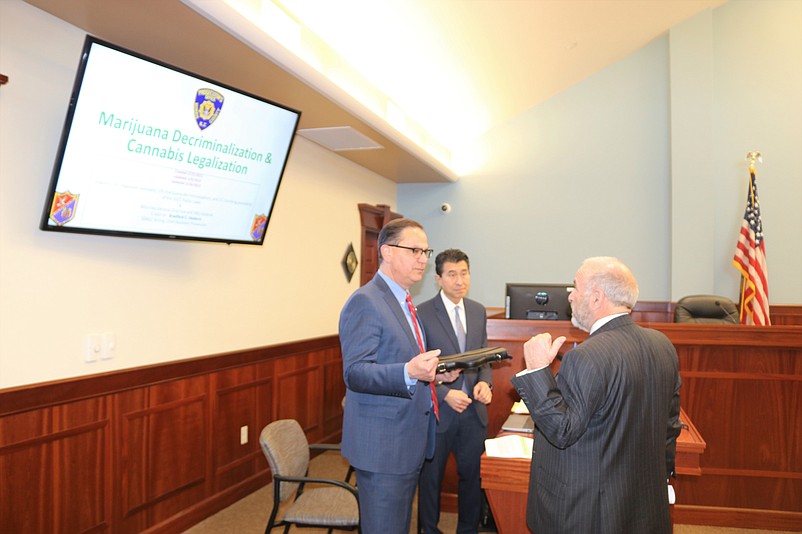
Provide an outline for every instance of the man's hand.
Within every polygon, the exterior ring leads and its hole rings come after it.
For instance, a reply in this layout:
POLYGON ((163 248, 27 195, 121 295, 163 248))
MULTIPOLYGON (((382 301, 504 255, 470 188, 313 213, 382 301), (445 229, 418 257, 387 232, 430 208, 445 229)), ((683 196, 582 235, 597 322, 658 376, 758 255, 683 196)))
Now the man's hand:
POLYGON ((439 361, 437 357, 441 354, 441 349, 435 349, 417 355, 408 362, 406 366, 407 372, 410 378, 427 382, 431 382, 435 379, 436 369, 439 361))
POLYGON ((532 370, 540 369, 549 366, 566 340, 566 336, 561 336, 553 341, 550 333, 542 333, 530 338, 524 345, 524 354, 527 369, 532 370))
POLYGON ((446 383, 450 383, 456 380, 459 376, 463 369, 454 369, 444 373, 440 373, 436 374, 436 380, 446 383))
POLYGON ((473 395, 474 399, 484 404, 489 404, 492 400, 492 391, 488 383, 483 381, 480 381, 475 384, 473 391, 473 395))
POLYGON ((472 403, 472 399, 465 393, 461 390, 457 389, 449 389, 449 390, 444 399, 447 404, 457 413, 461 413, 472 403))

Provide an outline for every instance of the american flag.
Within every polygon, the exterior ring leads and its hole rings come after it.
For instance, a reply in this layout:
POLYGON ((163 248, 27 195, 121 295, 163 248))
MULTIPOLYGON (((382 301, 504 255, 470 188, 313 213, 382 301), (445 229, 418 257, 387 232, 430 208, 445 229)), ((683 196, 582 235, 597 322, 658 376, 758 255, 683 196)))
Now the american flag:
POLYGON ((761 219, 754 165, 751 164, 750 171, 749 191, 747 197, 747 203, 734 257, 732 262, 742 275, 741 285, 740 318, 742 324, 753 325, 770 325, 768 286, 768 277, 763 230, 761 219))

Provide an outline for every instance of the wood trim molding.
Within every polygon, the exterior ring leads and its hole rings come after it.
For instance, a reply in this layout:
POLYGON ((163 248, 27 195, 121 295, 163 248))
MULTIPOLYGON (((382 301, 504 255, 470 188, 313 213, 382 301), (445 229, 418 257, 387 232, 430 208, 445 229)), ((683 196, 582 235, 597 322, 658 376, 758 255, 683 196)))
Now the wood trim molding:
POLYGON ((65 403, 112 393, 143 387, 147 385, 219 371, 228 368, 246 365, 275 358, 325 349, 339 344, 339 336, 324 336, 290 343, 200 357, 118 371, 4 389, 0 390, 0 417, 22 411, 65 403))
POLYGON ((260 429, 277 418, 293 417, 299 421, 311 443, 339 442, 342 428, 342 399, 345 393, 339 339, 336 335, 288 343, 10 389, 0 391, 0 491, 0 525, 10 532, 180 532, 270 482, 270 471, 259 444, 260 429))

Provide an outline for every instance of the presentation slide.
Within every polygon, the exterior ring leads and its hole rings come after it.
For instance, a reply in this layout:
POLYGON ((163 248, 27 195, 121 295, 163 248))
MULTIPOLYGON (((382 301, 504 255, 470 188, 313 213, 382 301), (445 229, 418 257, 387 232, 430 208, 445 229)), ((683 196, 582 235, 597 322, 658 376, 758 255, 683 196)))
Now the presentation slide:
POLYGON ((186 236, 239 241, 260 241, 275 198, 299 114, 270 103, 93 42, 82 81, 58 177, 48 224, 102 230, 186 236))

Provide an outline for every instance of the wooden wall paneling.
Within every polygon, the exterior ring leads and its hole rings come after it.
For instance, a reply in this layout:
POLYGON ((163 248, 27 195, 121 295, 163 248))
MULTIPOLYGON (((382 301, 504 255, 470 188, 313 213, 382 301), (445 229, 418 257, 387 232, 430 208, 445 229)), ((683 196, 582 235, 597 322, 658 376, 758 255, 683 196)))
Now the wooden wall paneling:
POLYGON ((52 411, 41 409, 35 411, 11 415, 0 419, 0 525, 6 530, 13 532, 53 532, 54 515, 45 511, 53 509, 53 497, 49 488, 53 486, 52 473, 52 458, 49 452, 49 437, 52 433, 52 411))
POLYGON ((53 517, 59 518, 54 526, 54 532, 77 532, 104 531, 109 529, 112 509, 111 496, 112 481, 109 449, 111 445, 111 422, 108 410, 108 397, 101 397, 54 407, 52 409, 54 434, 62 437, 53 441, 53 517), (59 492, 58 488, 67 488, 59 492))
POLYGON ((208 376, 200 376, 161 383, 119 394, 119 431, 117 444, 120 448, 118 481, 120 532, 139 532, 164 521, 205 498, 208 494, 207 485, 211 481, 207 462, 210 446, 208 441, 209 413, 208 376))
POLYGON ((283 358, 276 362, 276 393, 274 401, 274 420, 287 419, 293 419, 297 420, 305 432, 308 440, 313 443, 321 440, 323 432, 322 424, 323 420, 322 408, 323 398, 323 359, 321 353, 315 352, 304 356, 283 358))
MULTIPOLYGON (((664 301, 638 301, 631 314, 634 320, 638 322, 661 323, 672 323, 674 319, 674 313, 675 303, 664 301)), ((802 326, 802 305, 770 305, 770 313, 773 326, 802 326)), ((504 308, 487 308, 488 318, 504 319, 504 308)))
POLYGON ((278 414, 298 416, 304 426, 316 428, 309 440, 314 441, 324 425, 331 425, 326 433, 340 432, 341 400, 344 390, 339 342, 336 335, 115 372, 0 390, 0 532, 142 532, 171 534, 185 529, 269 482, 269 470, 258 446, 258 432, 278 414), (239 445, 239 427, 249 425, 248 444, 239 445), (277 386, 279 375, 283 384, 283 401, 277 386))
POLYGON ((324 442, 332 443, 341 441, 343 412, 342 403, 345 393, 345 386, 343 376, 343 365, 339 348, 326 351, 323 367, 323 402, 322 406, 323 420, 323 434, 320 439, 324 442))
POLYGON ((272 375, 272 361, 226 370, 212 375, 213 406, 211 442, 214 456, 214 491, 218 492, 241 483, 249 478, 266 472, 268 468, 259 443, 259 436, 262 430, 271 420, 274 383, 272 375), (247 426, 247 443, 241 443, 241 434, 243 426, 247 426))
POLYGON ((802 434, 802 419, 799 406, 802 400, 802 327, 776 326, 768 327, 655 324, 650 325, 665 332, 677 348, 683 380, 682 401, 684 407, 703 435, 708 445, 702 460, 702 476, 695 480, 686 478, 678 481, 675 517, 679 523, 694 523, 749 528, 774 528, 778 530, 802 530, 802 471, 799 439, 802 434))
POLYGON ((772 325, 778 326, 782 325, 791 326, 802 326, 802 306, 796 305, 770 305, 770 314, 772 325))
POLYGON ((640 322, 673 322, 674 303, 661 301, 638 301, 632 311, 633 320, 640 322))
POLYGON ((108 529, 111 512, 107 489, 111 481, 106 459, 109 442, 109 429, 105 399, 100 398, 52 408, 41 409, 9 416, 0 420, 0 471, 3 482, 0 486, 0 523, 4 532, 81 532, 102 531, 108 529))
POLYGON ((680 360, 683 373, 686 409, 699 415, 691 416, 704 432, 708 447, 704 460, 703 478, 685 487, 678 501, 700 505, 715 506, 723 503, 735 507, 802 512, 802 407, 802 358, 799 351, 767 347, 717 347, 713 349, 680 349, 680 360))

